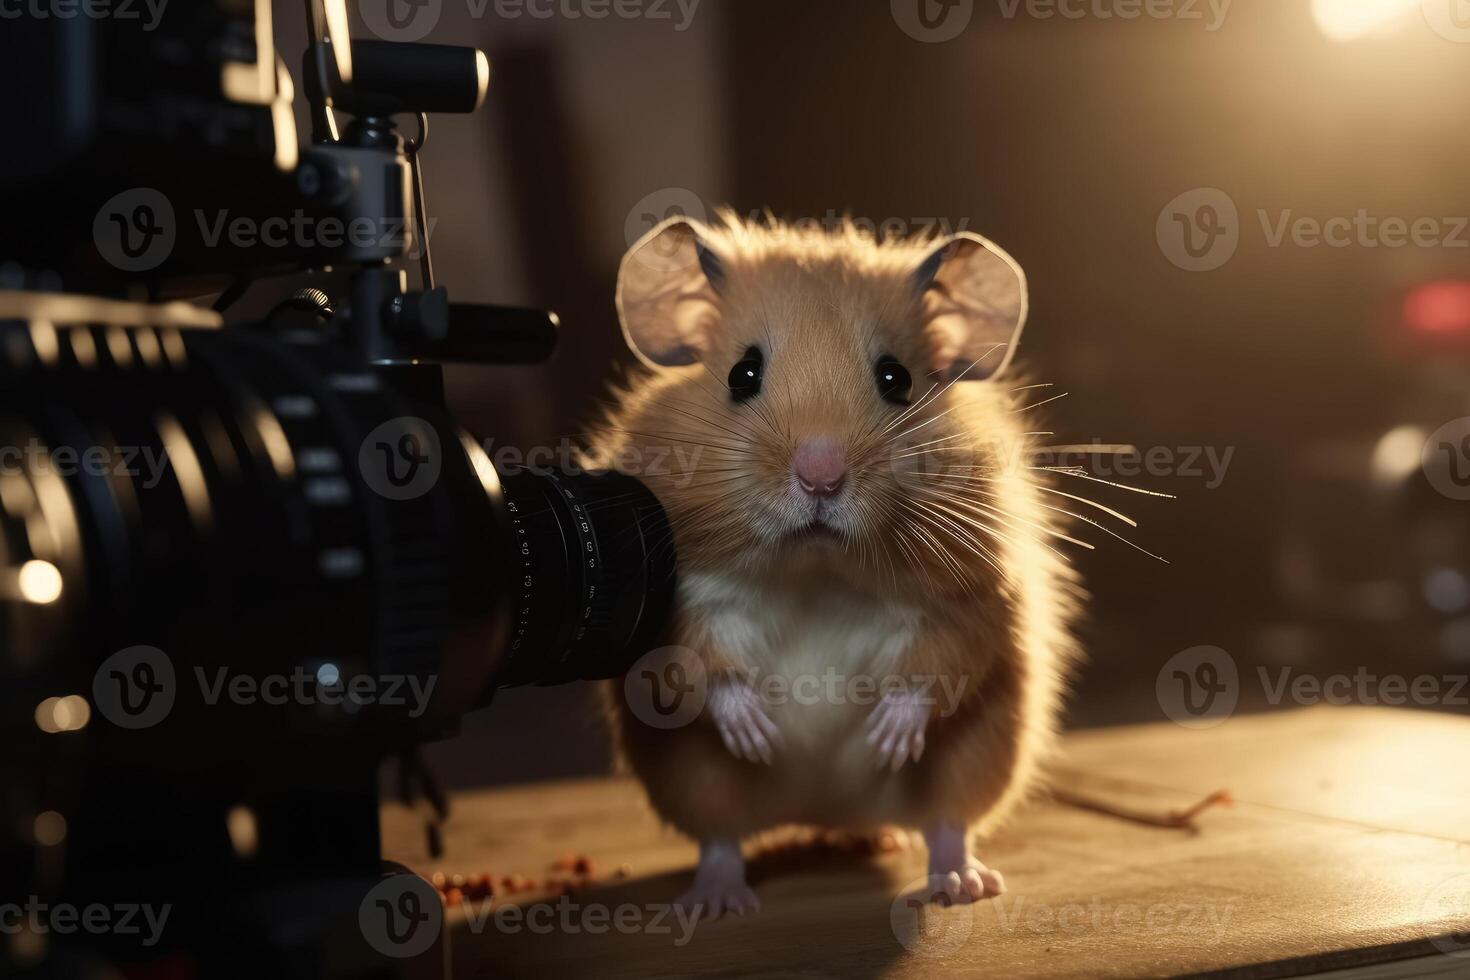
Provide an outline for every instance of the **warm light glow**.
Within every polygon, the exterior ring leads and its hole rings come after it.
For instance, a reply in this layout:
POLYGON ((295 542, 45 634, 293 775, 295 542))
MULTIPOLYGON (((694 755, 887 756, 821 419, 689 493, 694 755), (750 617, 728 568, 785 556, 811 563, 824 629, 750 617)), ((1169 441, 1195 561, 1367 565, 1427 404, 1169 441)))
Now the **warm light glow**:
POLYGON ((1380 437, 1373 452, 1371 465, 1373 477, 1379 484, 1396 485, 1417 471, 1421 464, 1422 447, 1428 435, 1418 426, 1403 425, 1390 430, 1380 437))
POLYGON ((65 840, 67 833, 67 823, 63 815, 53 810, 48 810, 36 816, 33 822, 33 836, 36 842, 43 846, 57 846, 65 840))
POLYGON ((60 598, 63 590, 63 579, 59 570, 49 562, 41 560, 29 560, 22 564, 17 573, 17 586, 21 597, 24 601, 36 604, 49 604, 60 598))
POLYGON ((1419 6, 1419 0, 1312 0, 1312 10, 1318 26, 1327 37, 1339 41, 1347 41, 1381 32, 1400 16, 1419 6))
POLYGON ((1403 319, 1406 326, 1415 332, 1432 335, 1470 334, 1470 281, 1443 280, 1425 283, 1414 288, 1405 297, 1403 307, 1403 319))
POLYGON ((91 708, 86 699, 76 695, 68 695, 63 697, 51 697, 44 700, 37 706, 34 716, 38 728, 49 734, 78 731, 86 727, 90 720, 91 708))
POLYGON ((227 831, 233 848, 238 856, 245 858, 253 856, 258 848, 258 826, 256 816, 250 808, 245 806, 235 806, 228 811, 226 818, 227 831))

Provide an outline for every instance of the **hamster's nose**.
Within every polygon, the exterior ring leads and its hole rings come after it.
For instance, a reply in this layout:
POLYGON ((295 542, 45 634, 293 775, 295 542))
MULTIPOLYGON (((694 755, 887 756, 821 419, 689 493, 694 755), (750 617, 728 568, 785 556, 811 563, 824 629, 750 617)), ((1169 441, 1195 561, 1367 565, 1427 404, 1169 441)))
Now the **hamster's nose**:
POLYGON ((846 454, 842 446, 832 438, 817 437, 798 442, 793 457, 793 470, 803 490, 809 494, 820 497, 832 496, 840 490, 847 472, 846 454))

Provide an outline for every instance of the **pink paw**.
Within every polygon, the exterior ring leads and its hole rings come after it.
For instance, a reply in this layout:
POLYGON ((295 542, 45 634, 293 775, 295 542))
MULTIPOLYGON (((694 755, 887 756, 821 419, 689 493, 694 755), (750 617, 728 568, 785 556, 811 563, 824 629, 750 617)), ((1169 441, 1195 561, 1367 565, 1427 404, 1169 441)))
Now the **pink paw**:
POLYGON ((718 879, 704 882, 697 880, 692 888, 677 899, 676 904, 687 911, 694 920, 713 920, 728 912, 743 916, 747 911, 754 912, 759 910, 760 903, 754 892, 740 880, 718 879))
POLYGON ((897 771, 910 759, 916 763, 921 759, 925 746, 925 732, 929 719, 931 707, 912 691, 889 694, 874 708, 866 723, 867 741, 875 751, 875 768, 897 771))
POLYGON ((723 681, 714 685, 709 696, 708 705, 712 718, 727 749, 736 756, 751 762, 773 763, 773 749, 781 745, 781 732, 769 717, 759 695, 749 684, 739 681, 723 681))
POLYGON ((928 880, 929 900, 943 905, 964 904, 1001 895, 1005 890, 1004 878, 1000 872, 989 868, 977 859, 970 857, 959 867, 954 869, 937 868, 931 861, 928 880))

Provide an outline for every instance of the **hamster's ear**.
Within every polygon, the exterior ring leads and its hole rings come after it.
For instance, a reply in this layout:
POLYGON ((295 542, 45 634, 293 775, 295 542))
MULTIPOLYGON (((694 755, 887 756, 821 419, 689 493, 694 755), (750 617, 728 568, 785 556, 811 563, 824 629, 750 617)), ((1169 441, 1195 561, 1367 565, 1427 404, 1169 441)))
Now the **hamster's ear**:
POLYGON ((915 287, 923 293, 928 327, 933 333, 936 351, 935 367, 948 379, 978 380, 997 376, 1010 364, 1028 315, 1029 300, 1025 273, 1010 255, 990 241, 972 233, 963 231, 944 242, 915 271, 915 287))
POLYGON ((703 226, 681 215, 662 222, 636 242, 622 259, 615 300, 626 342, 644 363, 656 367, 694 364, 708 348, 711 333, 718 316, 718 294, 724 283, 724 266, 717 254, 706 245, 703 226))

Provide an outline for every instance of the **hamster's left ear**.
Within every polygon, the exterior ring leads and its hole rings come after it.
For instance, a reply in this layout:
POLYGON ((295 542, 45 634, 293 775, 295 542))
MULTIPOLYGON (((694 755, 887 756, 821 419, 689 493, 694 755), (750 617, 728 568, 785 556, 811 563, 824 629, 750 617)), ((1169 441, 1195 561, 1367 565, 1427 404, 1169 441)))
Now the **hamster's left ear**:
POLYGON ((999 246, 976 234, 964 231, 943 242, 915 271, 915 286, 923 295, 925 313, 936 351, 934 367, 947 379, 980 380, 999 375, 1012 360, 1028 315, 1029 299, 1025 274, 1017 262, 999 246))
POLYGON ((708 233, 702 224, 678 215, 659 224, 634 244, 624 256, 618 275, 616 303, 626 341, 644 363, 654 368, 695 364, 709 346, 711 335, 718 323, 718 299, 726 278, 722 260, 705 243, 708 233))

